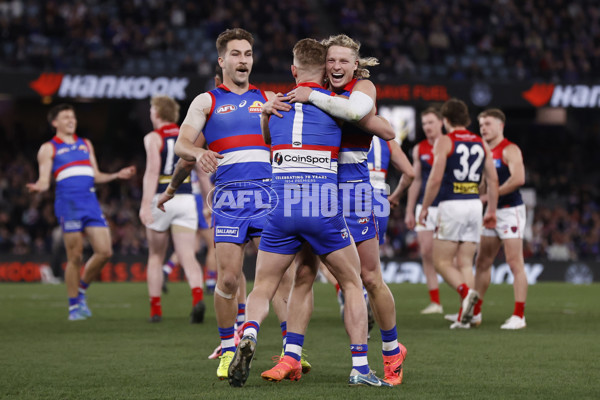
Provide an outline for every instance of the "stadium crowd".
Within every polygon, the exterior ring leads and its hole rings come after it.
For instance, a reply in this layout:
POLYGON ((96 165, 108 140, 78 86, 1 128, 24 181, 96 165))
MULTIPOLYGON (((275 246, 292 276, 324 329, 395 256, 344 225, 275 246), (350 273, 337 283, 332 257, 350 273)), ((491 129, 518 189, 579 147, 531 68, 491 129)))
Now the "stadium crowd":
POLYGON ((287 73, 291 62, 291 48, 296 41, 304 37, 322 38, 333 32, 347 32, 361 42, 364 54, 379 58, 383 62, 374 79, 384 79, 396 76, 425 79, 432 78, 448 78, 458 80, 484 78, 523 80, 535 79, 570 82, 600 77, 600 4, 591 0, 452 0, 409 0, 392 4, 376 0, 326 0, 319 2, 289 0, 267 3, 256 0, 244 2, 229 0, 216 2, 181 0, 74 1, 0 0, 0 70, 43 70, 54 71, 108 71, 170 73, 199 73, 210 76, 216 54, 213 44, 217 34, 227 27, 243 26, 255 34, 256 73, 287 73))

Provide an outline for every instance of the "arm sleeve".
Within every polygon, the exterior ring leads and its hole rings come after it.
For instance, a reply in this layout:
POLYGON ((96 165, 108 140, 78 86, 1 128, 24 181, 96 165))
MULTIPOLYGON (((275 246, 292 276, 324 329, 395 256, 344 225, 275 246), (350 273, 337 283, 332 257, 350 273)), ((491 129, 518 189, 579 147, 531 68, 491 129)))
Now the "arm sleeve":
POLYGON ((333 116, 349 122, 358 122, 368 114, 373 107, 374 103, 371 97, 364 93, 359 91, 352 92, 349 98, 345 98, 336 96, 331 96, 313 89, 309 97, 309 101, 314 105, 333 116))

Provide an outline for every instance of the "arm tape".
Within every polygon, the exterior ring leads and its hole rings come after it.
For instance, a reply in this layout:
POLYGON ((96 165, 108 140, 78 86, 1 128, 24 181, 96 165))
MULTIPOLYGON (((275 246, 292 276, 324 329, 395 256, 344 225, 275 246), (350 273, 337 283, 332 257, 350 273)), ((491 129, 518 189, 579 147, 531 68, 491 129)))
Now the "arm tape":
POLYGON ((349 122, 358 122, 368 114, 373 107, 374 103, 371 97, 363 92, 357 91, 351 93, 348 99, 336 96, 331 96, 313 89, 309 97, 309 101, 314 105, 333 116, 349 122))

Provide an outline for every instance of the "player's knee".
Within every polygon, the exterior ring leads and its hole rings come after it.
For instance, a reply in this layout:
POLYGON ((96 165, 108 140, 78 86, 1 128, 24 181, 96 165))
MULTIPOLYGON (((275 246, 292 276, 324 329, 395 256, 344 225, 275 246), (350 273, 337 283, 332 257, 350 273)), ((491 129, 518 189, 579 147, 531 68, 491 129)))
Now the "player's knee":
POLYGON ((218 285, 223 292, 227 294, 233 293, 234 294, 236 293, 238 288, 239 282, 238 278, 232 274, 227 274, 223 273, 218 276, 218 285))
POLYGON ((109 247, 98 250, 95 254, 101 259, 106 262, 107 261, 113 256, 113 252, 112 247, 109 246, 109 247))

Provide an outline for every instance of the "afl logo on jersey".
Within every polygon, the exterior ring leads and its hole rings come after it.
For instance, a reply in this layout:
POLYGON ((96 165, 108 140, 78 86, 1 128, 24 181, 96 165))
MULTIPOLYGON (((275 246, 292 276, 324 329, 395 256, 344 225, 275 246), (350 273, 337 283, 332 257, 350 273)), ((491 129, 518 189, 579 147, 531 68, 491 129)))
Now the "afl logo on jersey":
POLYGON ((262 109, 263 103, 257 100, 256 100, 249 106, 248 111, 251 113, 261 113, 262 111, 262 109))
POLYGON ((273 161, 279 165, 281 165, 283 161, 283 157, 281 153, 276 153, 275 155, 274 153, 273 161))
POLYGON ((370 218, 368 217, 362 217, 357 220, 359 224, 364 224, 368 223, 370 218))
POLYGON ((217 107, 216 113, 219 114, 224 114, 229 113, 236 110, 237 108, 237 106, 230 104, 226 104, 228 105, 223 105, 218 108, 217 107))

